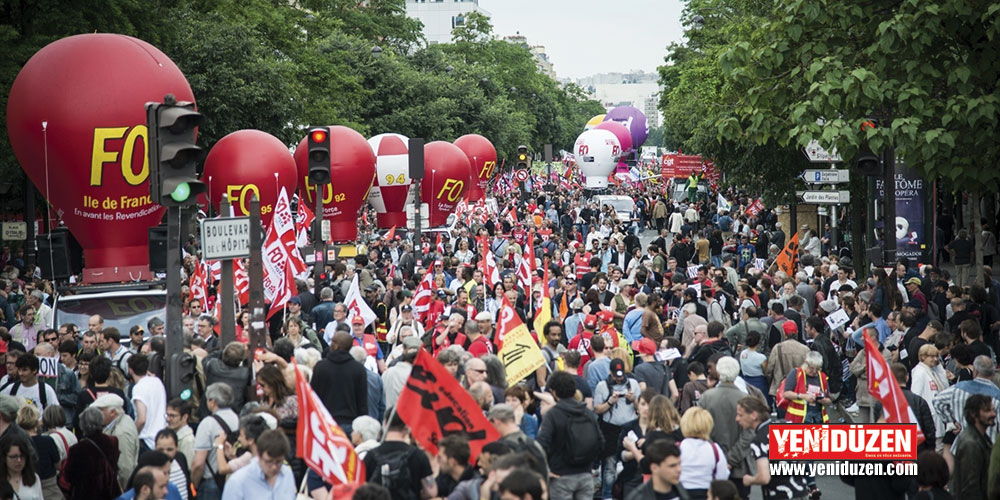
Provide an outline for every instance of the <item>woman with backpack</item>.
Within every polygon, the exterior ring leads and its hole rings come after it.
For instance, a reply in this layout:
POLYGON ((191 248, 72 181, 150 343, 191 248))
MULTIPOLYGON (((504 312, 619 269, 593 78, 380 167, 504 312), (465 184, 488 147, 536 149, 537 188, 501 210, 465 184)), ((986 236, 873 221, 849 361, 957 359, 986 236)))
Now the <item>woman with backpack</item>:
POLYGON ((713 442, 710 437, 714 425, 714 421, 709 411, 697 406, 691 406, 681 418, 681 431, 685 438, 680 442, 681 456, 681 484, 687 491, 692 500, 699 499, 703 500, 707 498, 708 488, 713 480, 728 478, 729 473, 727 461, 724 453, 720 446, 713 442))
POLYGON ((119 454, 117 438, 103 434, 104 418, 101 410, 95 407, 89 407, 79 415, 79 428, 82 438, 78 443, 70 447, 60 473, 58 482, 68 500, 110 499, 118 497, 122 492, 118 477, 118 465, 119 454))

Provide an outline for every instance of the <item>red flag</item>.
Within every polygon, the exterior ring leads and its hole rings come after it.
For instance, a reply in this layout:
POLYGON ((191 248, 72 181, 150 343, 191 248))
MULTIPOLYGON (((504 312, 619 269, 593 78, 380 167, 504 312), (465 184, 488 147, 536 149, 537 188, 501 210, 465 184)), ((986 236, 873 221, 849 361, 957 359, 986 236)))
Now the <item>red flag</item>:
POLYGON ((442 241, 442 233, 438 231, 436 238, 436 250, 439 255, 443 256, 445 250, 444 245, 442 241))
POLYGON ((272 301, 268 312, 266 318, 269 319, 277 312, 283 309, 290 298, 297 295, 297 288, 295 282, 294 270, 292 265, 286 265, 284 270, 285 276, 278 290, 278 295, 272 301))
POLYGON ((323 403, 314 392, 309 383, 296 366, 296 381, 299 416, 296 435, 297 441, 296 456, 300 458, 326 482, 334 485, 365 482, 364 461, 359 459, 349 438, 331 416, 323 403))
POLYGON ((307 231, 310 229, 315 219, 315 215, 308 207, 304 198, 299 198, 298 202, 295 229, 297 237, 297 246, 302 247, 309 246, 309 240, 307 231))
POLYGON ((432 269, 428 269, 424 277, 418 285, 413 298, 413 306, 414 314, 418 321, 422 321, 424 316, 429 311, 432 300, 435 287, 432 269))
POLYGON ((387 241, 392 241, 395 237, 396 226, 392 226, 392 228, 384 235, 384 239, 387 241))
POLYGON ((234 288, 237 293, 240 305, 246 305, 249 301, 249 280, 248 271, 245 265, 244 259, 235 259, 234 262, 233 272, 234 276, 234 288))
MULTIPOLYGON (((918 422, 914 413, 907 403, 899 384, 885 359, 879 353, 878 347, 871 339, 869 333, 875 330, 866 329, 864 336, 867 365, 868 389, 870 394, 882 403, 887 423, 903 424, 908 423, 917 424, 918 422)), ((926 438, 917 425, 917 444, 922 443, 926 438)))
POLYGON ((208 279, 204 261, 197 260, 189 280, 190 296, 190 300, 200 300, 204 307, 204 304, 207 298, 208 279))
POLYGON ((477 403, 449 372, 422 348, 413 364, 411 374, 397 401, 397 413, 409 427, 412 435, 424 450, 432 454, 437 454, 437 444, 442 437, 452 434, 464 434, 468 439, 470 450, 470 465, 475 462, 483 446, 488 443, 499 439, 500 435, 484 415, 477 403))

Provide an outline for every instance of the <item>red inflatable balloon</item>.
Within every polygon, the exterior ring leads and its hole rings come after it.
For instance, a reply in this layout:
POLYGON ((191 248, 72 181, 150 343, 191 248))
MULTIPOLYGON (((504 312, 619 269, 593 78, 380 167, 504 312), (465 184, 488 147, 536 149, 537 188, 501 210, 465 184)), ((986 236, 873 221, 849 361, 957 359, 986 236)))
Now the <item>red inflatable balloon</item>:
POLYGON ((297 172, 295 162, 287 147, 277 138, 265 132, 257 130, 240 130, 224 137, 214 145, 206 159, 201 179, 208 187, 208 193, 212 206, 219 211, 222 194, 226 195, 236 217, 249 215, 251 193, 255 194, 260 203, 261 219, 266 228, 270 223, 281 188, 285 188, 290 196, 295 191, 297 172))
POLYGON ((489 140, 479 134, 468 134, 457 139, 453 144, 465 153, 471 165, 471 182, 467 197, 469 201, 477 201, 485 196, 485 192, 497 166, 497 154, 494 146, 489 140))
POLYGON ((7 108, 7 128, 14 152, 20 164, 39 190, 57 210, 60 217, 83 247, 87 270, 84 281, 114 281, 148 276, 148 227, 159 223, 164 209, 151 201, 148 181, 149 171, 146 148, 147 131, 144 103, 163 100, 165 94, 174 94, 178 101, 195 101, 190 86, 177 66, 157 48, 141 40, 118 34, 82 34, 58 40, 38 51, 21 70, 11 88, 7 108), (100 279, 92 272, 99 268, 105 268, 100 279))
POLYGON ((623 153, 630 151, 632 148, 632 143, 631 132, 623 124, 613 121, 605 121, 593 128, 607 130, 613 133, 618 139, 623 153))
POLYGON ((455 210, 458 203, 463 197, 470 184, 471 170, 471 165, 465 153, 455 145, 442 141, 435 141, 425 145, 425 173, 421 187, 421 201, 429 204, 429 223, 431 227, 443 226, 447 221, 447 217, 455 210))
POLYGON ((400 134, 384 133, 372 137, 368 141, 376 157, 376 180, 369 192, 368 202, 375 208, 378 228, 404 227, 407 222, 405 207, 413 203, 413 195, 410 189, 412 181, 409 176, 408 138, 400 134))
MULTIPOLYGON (((369 191, 374 181, 376 158, 364 136, 345 126, 330 126, 331 184, 323 187, 322 196, 324 218, 331 221, 331 236, 333 242, 349 242, 357 239, 357 226, 359 210, 366 200, 369 191)), ((306 138, 302 138, 294 154, 298 172, 299 190, 311 207, 315 206, 315 187, 308 183, 308 163, 306 138)))

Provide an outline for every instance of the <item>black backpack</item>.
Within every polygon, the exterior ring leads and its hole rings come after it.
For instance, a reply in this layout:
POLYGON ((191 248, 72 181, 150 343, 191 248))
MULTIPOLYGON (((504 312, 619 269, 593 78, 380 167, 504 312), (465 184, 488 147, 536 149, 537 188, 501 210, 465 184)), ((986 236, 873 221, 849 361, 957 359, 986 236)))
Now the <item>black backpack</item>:
POLYGON ((568 413, 567 419, 566 454, 565 461, 570 465, 580 466, 590 464, 600 455, 604 447, 604 439, 603 432, 590 412, 568 413))
MULTIPOLYGON (((222 418, 215 414, 210 415, 219 425, 226 436, 226 441, 235 447, 239 437, 239 433, 238 429, 235 431, 231 430, 227 423, 222 418)), ((208 463, 207 466, 212 474, 213 479, 220 489, 224 489, 226 477, 219 474, 217 470, 208 463)), ((217 453, 221 453, 223 451, 217 451, 217 453)))
POLYGON ((381 485, 391 492, 393 500, 419 500, 419 494, 413 491, 413 480, 409 465, 409 459, 416 449, 408 446, 403 450, 395 450, 388 452, 383 451, 381 447, 376 448, 369 452, 374 454, 374 460, 377 465, 369 480, 370 483, 381 485))

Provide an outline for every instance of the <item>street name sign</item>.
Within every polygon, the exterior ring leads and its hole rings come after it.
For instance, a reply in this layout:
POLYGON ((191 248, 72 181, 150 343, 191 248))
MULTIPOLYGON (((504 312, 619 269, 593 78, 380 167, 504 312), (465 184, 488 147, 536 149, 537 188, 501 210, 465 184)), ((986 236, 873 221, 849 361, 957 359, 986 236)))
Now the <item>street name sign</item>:
POLYGON ((2 239, 5 240, 10 241, 27 240, 27 226, 26 222, 20 221, 15 222, 2 222, 2 239))
POLYGON ((840 156, 835 150, 831 152, 821 147, 818 141, 813 140, 804 148, 804 152, 811 163, 823 163, 840 162, 842 161, 840 156))
POLYGON ((249 256, 250 250, 250 222, 249 217, 231 217, 233 218, 206 219, 201 222, 202 251, 204 260, 230 260, 249 256))
POLYGON ((845 190, 835 191, 824 191, 816 190, 814 191, 797 191, 796 195, 802 202, 810 204, 841 204, 850 202, 850 192, 845 190))
POLYGON ((800 178, 808 184, 835 184, 846 183, 850 181, 849 170, 817 169, 807 169, 802 172, 800 178))

